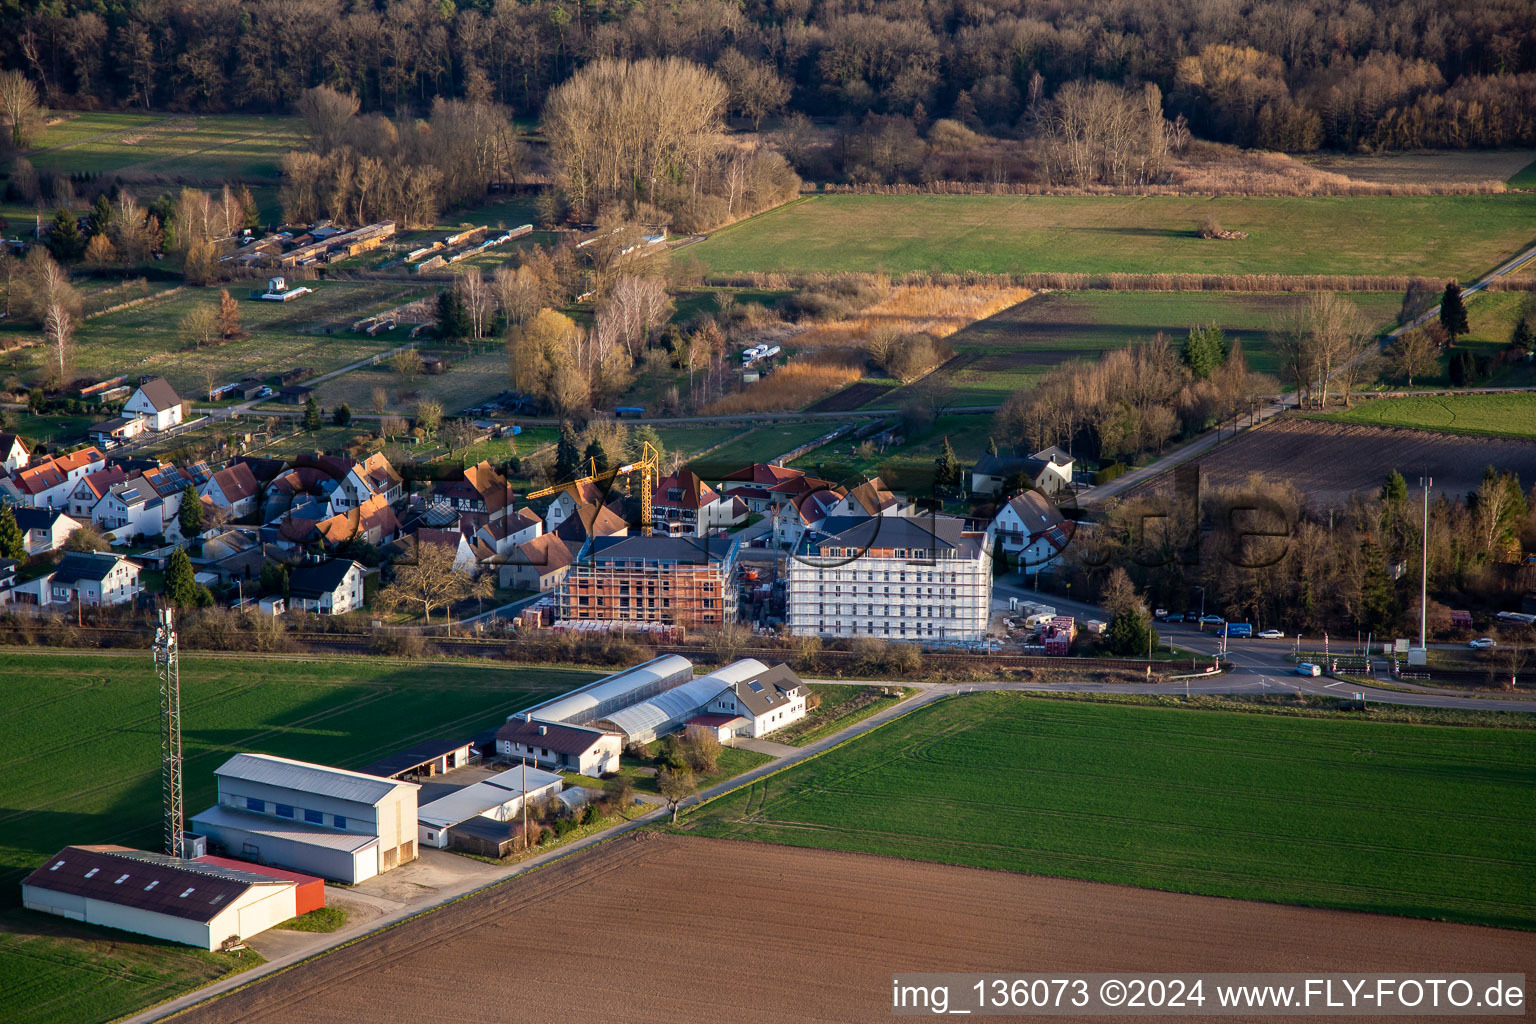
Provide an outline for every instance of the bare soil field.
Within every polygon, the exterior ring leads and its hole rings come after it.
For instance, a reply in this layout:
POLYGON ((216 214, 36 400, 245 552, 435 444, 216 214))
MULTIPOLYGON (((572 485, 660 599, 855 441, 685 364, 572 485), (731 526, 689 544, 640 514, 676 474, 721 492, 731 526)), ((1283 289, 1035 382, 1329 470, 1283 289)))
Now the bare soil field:
POLYGON ((892 971, 932 971, 1524 971, 1536 960, 1536 934, 1208 898, 873 857, 730 841, 642 833, 615 841, 295 967, 177 1017, 186 1024, 327 1024, 364 1020, 725 1021, 887 1021, 892 971))
POLYGON ((836 412, 849 411, 870 403, 884 396, 893 389, 894 385, 865 381, 861 381, 816 402, 806 408, 806 412, 836 412))
POLYGON ((1304 163, 1326 171, 1342 174, 1357 181, 1393 184, 1440 184, 1507 180, 1536 158, 1536 153, 1530 150, 1392 152, 1373 154, 1313 154, 1302 158, 1304 163))
MULTIPOLYGON (((1413 487, 1424 472, 1433 477, 1435 492, 1461 497, 1479 487, 1485 466, 1514 471, 1525 481, 1536 479, 1536 442, 1488 437, 1462 436, 1430 431, 1345 424, 1284 416, 1217 448, 1199 461, 1206 486, 1229 487, 1243 483, 1252 474, 1293 484, 1319 506, 1344 505, 1352 494, 1378 491, 1387 473, 1396 467, 1413 487)), ((1145 493, 1171 486, 1171 476, 1163 473, 1129 493, 1145 493)))

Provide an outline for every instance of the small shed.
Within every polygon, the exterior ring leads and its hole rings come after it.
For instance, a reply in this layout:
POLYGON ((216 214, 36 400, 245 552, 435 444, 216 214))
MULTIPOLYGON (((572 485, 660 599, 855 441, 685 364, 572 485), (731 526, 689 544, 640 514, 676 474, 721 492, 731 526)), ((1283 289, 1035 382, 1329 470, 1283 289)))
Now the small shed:
POLYGON ((469 739, 451 739, 439 738, 420 743, 375 762, 361 769, 364 773, 389 778, 407 780, 438 775, 469 764, 476 759, 472 752, 473 741, 469 739))
POLYGON ((476 816, 454 825, 449 832, 449 848, 485 857, 502 859, 519 849, 522 829, 521 821, 499 821, 489 818, 476 816))
POLYGON ((283 388, 279 394, 279 403, 289 405, 303 405, 313 392, 312 388, 300 385, 291 385, 283 388))

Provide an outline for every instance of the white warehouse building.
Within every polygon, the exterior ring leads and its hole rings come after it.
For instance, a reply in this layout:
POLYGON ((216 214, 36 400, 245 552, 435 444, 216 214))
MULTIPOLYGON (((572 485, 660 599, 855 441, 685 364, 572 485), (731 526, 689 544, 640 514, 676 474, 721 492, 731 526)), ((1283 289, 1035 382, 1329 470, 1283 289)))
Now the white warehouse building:
POLYGON ((442 849, 449 845, 451 828, 473 818, 480 817, 502 822, 513 820, 521 813, 525 799, 540 801, 560 794, 565 783, 558 774, 536 768, 519 766, 465 787, 421 806, 418 812, 418 832, 421 845, 442 849))
POLYGON ((122 846, 67 846, 21 882, 24 907, 86 923, 212 950, 218 949, 230 940, 241 941, 295 916, 297 883, 293 880, 121 847, 122 846))
POLYGON ((262 754, 240 753, 215 770, 219 802, 191 818, 192 829, 223 847, 229 856, 262 864, 275 864, 353 885, 417 858, 417 784, 262 754))
POLYGON ((977 642, 987 637, 993 584, 991 551, 985 533, 965 530, 962 518, 933 515, 828 516, 816 532, 805 537, 787 566, 787 628, 793 635, 864 636, 920 642, 977 642))

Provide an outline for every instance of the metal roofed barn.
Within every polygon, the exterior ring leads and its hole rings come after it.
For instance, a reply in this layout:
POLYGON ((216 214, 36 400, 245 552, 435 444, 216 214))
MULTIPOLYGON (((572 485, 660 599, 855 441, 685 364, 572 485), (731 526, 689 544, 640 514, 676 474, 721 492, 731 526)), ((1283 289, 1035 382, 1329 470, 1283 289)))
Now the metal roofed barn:
POLYGON ((403 783, 349 770, 317 765, 266 754, 239 753, 233 756, 215 771, 217 775, 270 785, 300 789, 310 793, 365 803, 373 804, 387 796, 403 783))
MULTIPOLYGON (((549 722, 581 725, 598 720, 618 710, 647 699, 693 679, 693 666, 688 660, 676 655, 667 655, 653 659, 631 669, 606 677, 578 690, 527 710, 533 718, 549 722)), ((523 716, 525 711, 508 717, 509 721, 523 716)))
POLYGON ((719 693, 730 685, 765 673, 769 669, 762 662, 751 658, 738 661, 633 705, 608 715, 604 721, 624 733, 630 742, 648 743, 695 715, 719 693))

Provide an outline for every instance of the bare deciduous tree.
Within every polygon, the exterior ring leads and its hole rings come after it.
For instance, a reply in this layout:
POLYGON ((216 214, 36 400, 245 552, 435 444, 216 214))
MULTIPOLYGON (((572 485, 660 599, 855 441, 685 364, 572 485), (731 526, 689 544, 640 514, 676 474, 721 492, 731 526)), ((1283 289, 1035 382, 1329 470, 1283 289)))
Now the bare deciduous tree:
POLYGON ((472 597, 486 598, 494 594, 494 585, 487 575, 456 566, 456 550, 448 545, 417 543, 414 548, 414 557, 406 562, 394 564, 394 580, 380 591, 378 601, 383 608, 394 608, 403 605, 419 608, 429 623, 433 611, 472 597))
POLYGON ((41 119, 43 111, 36 86, 22 72, 14 70, 0 71, 0 114, 8 126, 13 148, 20 150, 26 148, 32 128, 41 119))

